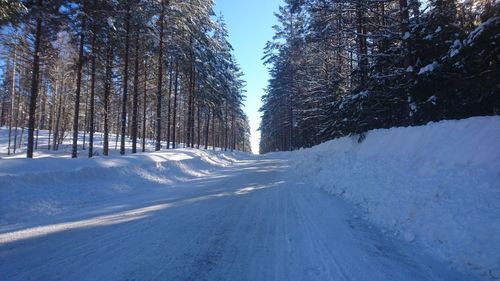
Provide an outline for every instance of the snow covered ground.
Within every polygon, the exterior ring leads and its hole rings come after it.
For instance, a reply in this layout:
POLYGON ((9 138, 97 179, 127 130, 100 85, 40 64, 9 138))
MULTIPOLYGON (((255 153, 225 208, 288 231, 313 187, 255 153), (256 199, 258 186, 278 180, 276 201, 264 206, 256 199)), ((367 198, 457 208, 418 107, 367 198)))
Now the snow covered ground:
POLYGON ((290 158, 292 167, 305 181, 342 198, 364 210, 364 217, 379 226, 385 232, 412 243, 416 243, 427 252, 442 259, 453 262, 457 267, 477 270, 484 276, 495 279, 500 278, 500 116, 471 118, 463 120, 438 122, 419 127, 383 129, 370 131, 362 143, 358 143, 356 138, 347 137, 331 141, 313 148, 280 157, 290 158))
POLYGON ((421 127, 371 131, 361 144, 350 138, 335 140, 310 149, 289 153, 275 153, 262 156, 226 152, 183 149, 123 156, 69 159, 67 154, 41 153, 33 160, 4 156, 0 161, 0 280, 342 280, 486 280, 499 278, 500 214, 500 117, 483 117, 436 123, 421 127))

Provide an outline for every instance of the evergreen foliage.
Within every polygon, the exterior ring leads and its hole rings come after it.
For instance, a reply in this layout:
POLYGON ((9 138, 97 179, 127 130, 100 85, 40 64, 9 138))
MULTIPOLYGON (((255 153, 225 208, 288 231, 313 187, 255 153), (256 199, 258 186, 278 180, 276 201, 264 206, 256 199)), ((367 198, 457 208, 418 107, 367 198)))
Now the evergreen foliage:
POLYGON ((430 121, 465 118, 471 116, 500 114, 500 36, 500 3, 487 0, 462 1, 454 0, 435 0, 424 3, 416 0, 384 0, 372 1, 350 0, 287 0, 276 15, 280 25, 275 27, 276 36, 266 44, 264 62, 268 65, 271 77, 266 95, 263 97, 260 152, 292 150, 315 145, 330 139, 355 134, 362 140, 363 133, 371 129, 424 124, 430 121))

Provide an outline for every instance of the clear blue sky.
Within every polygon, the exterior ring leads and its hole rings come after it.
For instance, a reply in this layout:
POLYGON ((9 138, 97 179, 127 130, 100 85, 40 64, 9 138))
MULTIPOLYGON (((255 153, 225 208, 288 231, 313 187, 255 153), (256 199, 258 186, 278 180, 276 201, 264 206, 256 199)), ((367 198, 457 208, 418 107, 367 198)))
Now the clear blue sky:
POLYGON ((257 130, 260 123, 260 114, 258 111, 261 105, 261 97, 264 93, 264 89, 267 85, 269 77, 267 69, 262 63, 263 49, 267 41, 271 39, 274 34, 272 26, 276 24, 276 20, 274 13, 282 2, 281 0, 255 0, 251 1, 241 0, 216 0, 215 12, 218 14, 222 13, 224 17, 229 31, 230 43, 232 44, 237 61, 245 74, 244 78, 247 82, 247 99, 245 103, 245 110, 249 118, 252 132, 252 149, 254 153, 258 153, 258 144, 260 136, 257 130))

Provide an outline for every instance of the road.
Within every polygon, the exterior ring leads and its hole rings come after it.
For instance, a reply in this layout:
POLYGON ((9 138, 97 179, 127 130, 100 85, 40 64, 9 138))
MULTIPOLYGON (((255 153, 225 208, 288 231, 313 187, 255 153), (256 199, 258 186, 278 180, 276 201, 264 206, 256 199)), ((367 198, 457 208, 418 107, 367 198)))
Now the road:
POLYGON ((152 192, 97 203, 91 208, 47 222, 35 227, 0 233, 0 280, 339 280, 467 280, 471 279, 426 256, 412 244, 399 241, 366 222, 352 207, 316 188, 311 187, 289 171, 286 159, 268 158, 257 158, 252 160, 240 161, 209 176, 152 192))

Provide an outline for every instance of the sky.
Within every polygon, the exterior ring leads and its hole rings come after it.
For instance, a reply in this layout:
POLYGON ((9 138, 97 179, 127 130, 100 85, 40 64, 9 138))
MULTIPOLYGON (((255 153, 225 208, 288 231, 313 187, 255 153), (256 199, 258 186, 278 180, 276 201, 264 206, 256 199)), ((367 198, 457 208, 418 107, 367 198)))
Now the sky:
POLYGON ((214 10, 218 14, 222 14, 226 22, 229 33, 229 40, 233 47, 236 59, 245 75, 244 78, 247 82, 246 91, 245 111, 249 118, 251 130, 251 134, 252 152, 258 153, 260 134, 257 130, 260 123, 260 114, 258 111, 261 106, 261 98, 267 85, 269 77, 267 67, 263 65, 261 58, 263 57, 263 49, 267 41, 272 39, 274 33, 272 27, 277 22, 274 13, 282 2, 281 0, 255 0, 251 1, 243 0, 216 0, 216 6, 214 10))

